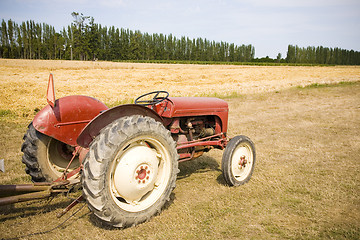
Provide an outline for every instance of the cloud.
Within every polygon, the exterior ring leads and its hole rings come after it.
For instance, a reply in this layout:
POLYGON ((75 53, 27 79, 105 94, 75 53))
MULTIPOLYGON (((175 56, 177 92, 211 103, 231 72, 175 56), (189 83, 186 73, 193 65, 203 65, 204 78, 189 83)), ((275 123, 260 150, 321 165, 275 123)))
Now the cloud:
POLYGON ((99 1, 94 1, 100 4, 101 6, 108 7, 115 7, 113 8, 123 7, 127 5, 127 1, 123 0, 103 0, 99 1))
POLYGON ((304 0, 300 0, 302 1, 296 0, 237 0, 238 3, 244 3, 249 4, 254 6, 271 7, 275 8, 280 7, 289 7, 293 8, 304 7, 317 7, 334 6, 355 5, 359 6, 360 5, 358 0, 304 0))

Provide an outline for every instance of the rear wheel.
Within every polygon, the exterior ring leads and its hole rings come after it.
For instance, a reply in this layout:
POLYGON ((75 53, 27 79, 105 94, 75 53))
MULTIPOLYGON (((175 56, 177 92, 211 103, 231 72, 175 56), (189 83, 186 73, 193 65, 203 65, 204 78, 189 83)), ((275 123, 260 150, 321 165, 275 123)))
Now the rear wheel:
POLYGON ((83 162, 84 166, 82 177, 83 193, 89 207, 97 217, 107 224, 116 227, 123 227, 132 226, 143 222, 160 212, 165 203, 170 200, 170 195, 175 186, 176 177, 178 172, 178 156, 175 143, 172 138, 170 132, 160 123, 149 117, 136 115, 118 119, 103 129, 90 145, 90 150, 83 162))
MULTIPOLYGON (((32 124, 30 124, 26 133, 23 138, 24 141, 22 145, 21 150, 23 153, 22 161, 26 166, 26 173, 29 174, 34 182, 41 182, 46 181, 50 182, 55 180, 62 176, 62 174, 65 170, 73 155, 74 149, 73 147, 41 133, 36 130, 32 124)), ((70 170, 79 167, 79 161, 77 157, 76 157, 70 166, 70 170)))
POLYGON ((250 179, 252 175, 254 169, 256 156, 254 144, 248 137, 240 135, 235 137, 231 139, 227 145, 223 154, 222 163, 222 170, 223 176, 226 182, 230 186, 238 186, 247 183, 250 179))

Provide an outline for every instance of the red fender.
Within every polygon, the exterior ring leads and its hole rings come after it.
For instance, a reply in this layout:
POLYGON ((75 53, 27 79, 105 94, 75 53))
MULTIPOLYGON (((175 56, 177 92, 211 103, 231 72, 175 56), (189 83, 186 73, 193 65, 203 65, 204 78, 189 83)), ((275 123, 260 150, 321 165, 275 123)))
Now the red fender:
POLYGON ((82 131, 79 136, 77 140, 77 144, 85 148, 88 148, 93 139, 100 133, 101 129, 111 123, 115 120, 119 118, 127 116, 136 115, 148 116, 153 118, 157 121, 163 123, 163 118, 154 111, 149 108, 140 105, 134 104, 127 104, 125 105, 120 105, 103 112, 91 121, 82 131))
POLYGON ((94 98, 86 96, 74 95, 76 96, 69 96, 58 99, 53 106, 48 105, 39 112, 38 112, 33 121, 33 124, 36 130, 44 134, 54 138, 71 146, 77 146, 76 140, 83 129, 89 122, 103 111, 109 109, 106 105, 94 98))

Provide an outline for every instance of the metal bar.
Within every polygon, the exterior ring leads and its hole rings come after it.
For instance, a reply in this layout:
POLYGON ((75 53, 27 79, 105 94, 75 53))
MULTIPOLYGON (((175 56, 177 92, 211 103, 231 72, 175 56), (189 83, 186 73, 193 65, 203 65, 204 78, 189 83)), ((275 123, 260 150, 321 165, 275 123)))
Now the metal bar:
POLYGON ((46 198, 51 196, 51 191, 49 190, 47 191, 42 191, 38 192, 30 193, 19 195, 1 198, 0 199, 0 206, 16 203, 21 202, 38 199, 41 199, 46 198))
MULTIPOLYGON (((82 167, 79 167, 70 172, 65 176, 68 178, 70 178, 80 172, 81 168, 82 167)), ((59 182, 64 181, 63 177, 64 176, 60 177, 53 182, 59 182)))
POLYGON ((73 180, 68 180, 50 183, 46 182, 42 183, 29 184, 11 185, 0 185, 0 195, 2 194, 7 197, 0 198, 0 206, 10 204, 27 201, 46 198, 56 194, 69 191, 69 186, 75 185, 75 184, 79 183, 80 179, 71 179, 73 180), (19 192, 29 192, 31 193, 22 194, 18 195, 19 192), (7 195, 15 195, 13 196, 6 196, 7 195))
MULTIPOLYGON (((183 145, 193 143, 199 142, 209 139, 223 135, 225 134, 221 133, 218 133, 220 134, 217 134, 203 138, 191 141, 186 142, 182 142, 177 145, 183 145)), ((222 138, 221 140, 223 140, 222 138)))
POLYGON ((189 157, 180 159, 178 162, 182 162, 190 160, 193 158, 195 151, 194 149, 190 155, 189 153, 189 157))
POLYGON ((223 139, 215 141, 211 141, 197 142, 192 143, 179 146, 176 147, 176 149, 181 149, 193 147, 198 146, 224 146, 221 144, 223 141, 223 139))
POLYGON ((80 196, 76 199, 69 205, 59 213, 57 215, 58 218, 62 217, 65 214, 75 206, 82 201, 83 201, 83 197, 82 195, 80 196))
POLYGON ((46 185, 42 185, 26 184, 22 184, 18 185, 0 185, 0 196, 2 193, 6 193, 25 192, 35 192, 48 190, 52 187, 51 186, 50 184, 46 185))
POLYGON ((70 122, 59 123, 55 125, 55 127, 59 127, 69 125, 80 124, 87 123, 88 123, 92 120, 84 120, 80 121, 76 121, 70 122))
POLYGON ((63 174, 62 175, 61 179, 64 180, 66 180, 68 178, 67 173, 70 166, 77 155, 82 148, 80 147, 76 147, 75 150, 76 148, 75 154, 73 151, 73 155, 66 168, 63 174))
POLYGON ((178 156, 179 154, 179 159, 182 159, 191 157, 191 153, 179 153, 178 156))

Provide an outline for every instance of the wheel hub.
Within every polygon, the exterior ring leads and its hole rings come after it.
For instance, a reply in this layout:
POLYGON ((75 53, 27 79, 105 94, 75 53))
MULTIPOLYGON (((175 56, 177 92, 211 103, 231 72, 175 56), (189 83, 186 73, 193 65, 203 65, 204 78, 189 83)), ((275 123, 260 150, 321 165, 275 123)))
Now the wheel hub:
POLYGON ((136 170, 135 179, 137 180, 139 184, 142 183, 146 183, 150 178, 151 170, 150 172, 149 167, 147 164, 143 164, 136 170))
POLYGON ((240 158, 239 165, 240 170, 241 168, 246 166, 247 162, 245 155, 242 155, 240 158))
POLYGON ((155 187, 156 175, 157 177, 159 160, 158 155, 155 150, 152 149, 147 146, 134 146, 124 152, 117 160, 117 166, 116 166, 113 178, 113 183, 115 188, 113 190, 116 196, 121 197, 128 203, 137 202, 145 195, 155 187))
POLYGON ((233 154, 232 169, 232 173, 234 177, 237 181, 242 181, 247 175, 251 170, 252 162, 252 156, 250 150, 247 145, 240 145, 235 151, 234 156, 233 154))

